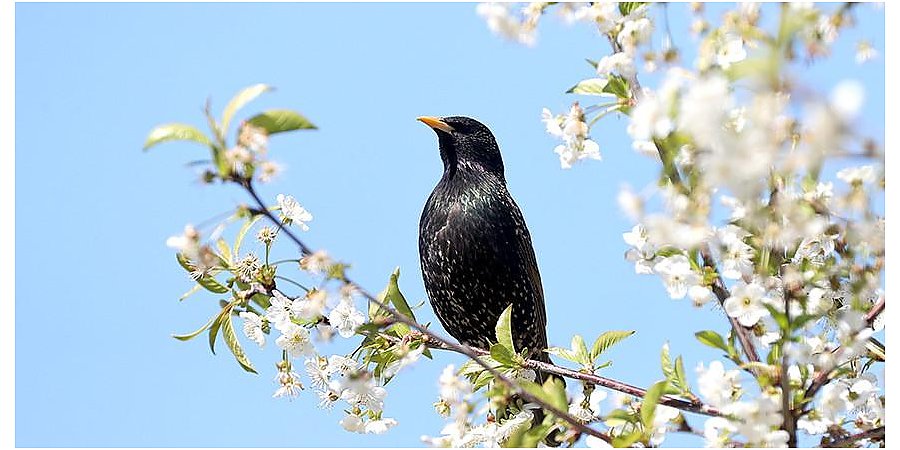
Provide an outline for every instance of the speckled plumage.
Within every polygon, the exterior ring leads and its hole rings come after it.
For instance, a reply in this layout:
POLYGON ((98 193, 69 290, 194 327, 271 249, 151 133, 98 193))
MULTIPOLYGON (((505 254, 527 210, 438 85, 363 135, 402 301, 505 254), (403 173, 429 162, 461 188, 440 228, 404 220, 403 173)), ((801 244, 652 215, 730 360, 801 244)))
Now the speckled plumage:
POLYGON ((549 357, 543 350, 547 347, 545 306, 540 276, 530 236, 521 211, 507 190, 500 150, 492 134, 483 124, 465 117, 448 117, 440 119, 454 130, 450 131, 436 129, 444 168, 443 175, 426 203, 420 222, 419 239, 420 260, 427 294, 438 318, 446 330, 463 344, 484 348, 496 340, 494 329, 500 314, 509 304, 513 304, 512 323, 513 338, 517 351, 528 348, 534 358, 549 362, 549 357))

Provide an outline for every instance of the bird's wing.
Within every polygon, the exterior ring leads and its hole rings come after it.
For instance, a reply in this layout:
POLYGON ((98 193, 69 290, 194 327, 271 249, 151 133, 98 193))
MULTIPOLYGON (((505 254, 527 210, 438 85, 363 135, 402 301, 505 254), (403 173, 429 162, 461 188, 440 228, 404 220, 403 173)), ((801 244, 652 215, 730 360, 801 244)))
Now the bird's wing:
POLYGON ((540 359, 547 355, 543 350, 547 347, 546 326, 547 322, 545 304, 541 278, 530 234, 528 230, 521 212, 510 196, 516 217, 520 224, 517 229, 520 236, 516 239, 518 255, 534 296, 534 315, 537 335, 533 337, 533 343, 531 350, 535 351, 534 357, 540 359), (535 349, 534 346, 540 346, 540 349, 535 349))

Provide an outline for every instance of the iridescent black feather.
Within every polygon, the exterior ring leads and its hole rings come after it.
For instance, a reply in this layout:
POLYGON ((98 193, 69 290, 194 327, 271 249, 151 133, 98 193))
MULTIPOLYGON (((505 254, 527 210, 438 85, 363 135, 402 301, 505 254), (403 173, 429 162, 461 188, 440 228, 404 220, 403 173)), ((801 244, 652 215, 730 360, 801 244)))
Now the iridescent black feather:
MULTIPOLYGON (((420 222, 419 239, 420 261, 427 293, 438 318, 447 332, 464 344, 487 349, 490 343, 496 341, 494 329, 500 315, 508 305, 513 304, 511 326, 516 351, 528 349, 534 358, 548 363, 545 308, 541 280, 529 232, 519 208, 507 190, 502 159, 495 138, 487 127, 474 119, 463 117, 446 117, 441 119, 452 131, 436 129, 444 168, 443 175, 426 203, 420 222)), ((543 380, 542 374, 538 374, 538 383, 543 380)))

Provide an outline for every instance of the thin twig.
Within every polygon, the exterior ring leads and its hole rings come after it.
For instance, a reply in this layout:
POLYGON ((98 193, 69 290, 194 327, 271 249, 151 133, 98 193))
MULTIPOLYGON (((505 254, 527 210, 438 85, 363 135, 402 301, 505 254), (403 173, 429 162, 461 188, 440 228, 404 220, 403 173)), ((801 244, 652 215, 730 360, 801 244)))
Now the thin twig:
MULTIPOLYGON (((641 398, 645 396, 647 390, 612 379, 594 374, 577 371, 553 364, 530 359, 524 361, 523 367, 551 374, 582 381, 641 398)), ((711 416, 723 416, 722 412, 715 408, 700 402, 694 402, 665 395, 660 398, 658 403, 684 411, 711 416)), ((457 350, 436 343, 425 342, 430 348, 453 351, 457 350)), ((490 356, 489 352, 483 349, 468 347, 472 352, 482 356, 490 356)))
MULTIPOLYGON (((803 395, 806 401, 811 401, 819 390, 828 382, 832 373, 837 367, 831 367, 833 368, 819 372, 813 380, 803 395)), ((871 326, 875 319, 884 311, 885 305, 885 299, 881 298, 865 316, 867 326, 871 326)), ((835 353, 834 359, 837 360, 841 357, 845 347, 840 347, 835 353)))
POLYGON ((877 440, 881 440, 885 438, 885 426, 875 428, 840 439, 838 439, 822 445, 819 447, 826 448, 838 448, 851 446, 859 441, 866 439, 877 440))
MULTIPOLYGON (((788 435, 787 447, 792 448, 797 447, 797 418, 792 404, 791 387, 790 378, 786 372, 788 367, 790 367, 789 352, 783 352, 782 359, 782 372, 780 375, 783 423, 783 429, 788 435)), ((788 336, 783 336, 782 345, 789 340, 792 324, 792 320, 790 308, 790 302, 795 292, 795 289, 787 289, 784 296, 784 305, 787 324, 787 329, 783 332, 788 336)))
MULTIPOLYGON (((737 336, 743 351, 750 362, 759 362, 759 356, 750 338, 748 329, 740 324, 735 318, 726 315, 734 331, 737 336)), ((708 246, 704 246, 701 250, 705 265, 715 269, 717 275, 711 288, 723 307, 725 301, 730 295, 723 281, 716 270, 715 263, 710 253, 708 246)), ((637 77, 636 73, 628 75, 627 79, 632 99, 632 101, 637 102, 643 94, 641 85, 637 77)), ((606 35, 614 52, 622 52, 622 47, 612 35, 606 35)), ((661 161, 666 161, 666 157, 661 146, 654 142, 654 145, 659 153, 661 161)), ((680 176, 675 169, 673 182, 680 181, 680 176)))
MULTIPOLYGON (((724 308, 724 303, 731 295, 720 276, 714 260, 708 246, 703 245, 700 252, 704 265, 711 268, 716 274, 711 287, 720 304, 724 308)), ((728 319, 744 353, 750 362, 760 362, 758 354, 749 334, 749 330, 739 323, 737 319, 726 314, 728 319)))

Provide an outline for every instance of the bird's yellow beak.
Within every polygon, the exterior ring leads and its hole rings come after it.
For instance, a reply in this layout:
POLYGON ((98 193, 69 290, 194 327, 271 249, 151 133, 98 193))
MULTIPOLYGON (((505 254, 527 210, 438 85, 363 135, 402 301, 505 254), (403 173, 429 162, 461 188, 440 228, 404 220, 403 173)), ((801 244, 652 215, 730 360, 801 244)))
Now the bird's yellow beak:
POLYGON ((440 119, 436 117, 426 116, 421 116, 416 119, 419 121, 434 129, 449 133, 453 132, 455 130, 450 125, 440 119))

